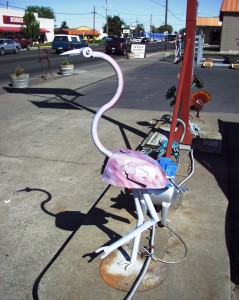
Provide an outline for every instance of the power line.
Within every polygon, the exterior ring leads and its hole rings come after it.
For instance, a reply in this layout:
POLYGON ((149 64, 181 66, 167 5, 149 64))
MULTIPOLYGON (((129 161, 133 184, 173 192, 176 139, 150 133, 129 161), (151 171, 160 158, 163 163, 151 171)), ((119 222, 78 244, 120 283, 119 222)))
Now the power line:
POLYGON ((81 13, 83 14, 75 13, 64 13, 66 12, 62 13, 63 12, 58 13, 54 12, 54 14, 58 14, 71 15, 89 15, 93 13, 81 13))

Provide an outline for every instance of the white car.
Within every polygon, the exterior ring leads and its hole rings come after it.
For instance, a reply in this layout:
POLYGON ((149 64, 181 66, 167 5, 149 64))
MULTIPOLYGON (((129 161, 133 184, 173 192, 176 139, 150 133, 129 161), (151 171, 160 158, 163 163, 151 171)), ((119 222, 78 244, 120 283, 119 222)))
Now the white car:
POLYGON ((20 49, 21 49, 21 45, 19 43, 15 42, 14 41, 10 39, 0 38, 0 55, 4 55, 6 53, 17 53, 15 54, 19 53, 20 49))
POLYGON ((142 37, 136 37, 130 40, 132 41, 129 41, 133 44, 141 43, 142 39, 142 37))

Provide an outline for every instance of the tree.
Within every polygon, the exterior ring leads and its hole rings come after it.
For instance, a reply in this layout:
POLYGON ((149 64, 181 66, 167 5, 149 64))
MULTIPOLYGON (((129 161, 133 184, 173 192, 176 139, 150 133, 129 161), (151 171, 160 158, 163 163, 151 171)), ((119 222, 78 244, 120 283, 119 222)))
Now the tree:
POLYGON ((25 27, 22 26, 21 29, 21 33, 25 38, 35 40, 35 41, 38 40, 40 33, 40 26, 38 22, 37 22, 35 17, 33 13, 31 12, 25 12, 25 14, 23 18, 25 25, 25 27))
POLYGON ((158 32, 158 28, 153 25, 151 25, 151 32, 154 33, 158 32))
MULTIPOLYGON (((108 34, 110 35, 114 35, 121 36, 122 30, 122 26, 124 23, 120 18, 119 16, 113 16, 115 17, 108 16, 107 21, 108 19, 108 34)), ((106 24, 103 28, 104 33, 106 33, 106 24)))
POLYGON ((183 28, 179 30, 179 33, 183 35, 185 35, 186 31, 186 28, 183 28))
POLYGON ((143 36, 145 31, 143 24, 137 24, 136 29, 135 27, 135 32, 136 36, 143 36))
POLYGON ((49 8, 51 7, 35 6, 27 6, 26 10, 25 11, 25 12, 38 13, 38 17, 43 18, 56 19, 55 17, 55 13, 54 13, 53 9, 49 8))
POLYGON ((61 24, 60 29, 67 28, 69 28, 66 21, 63 21, 61 24))
MULTIPOLYGON (((171 25, 167 24, 166 27, 166 32, 167 30, 169 34, 170 32, 170 35, 173 31, 173 27, 171 25)), ((158 29, 158 32, 163 33, 165 32, 165 25, 161 25, 158 29)))

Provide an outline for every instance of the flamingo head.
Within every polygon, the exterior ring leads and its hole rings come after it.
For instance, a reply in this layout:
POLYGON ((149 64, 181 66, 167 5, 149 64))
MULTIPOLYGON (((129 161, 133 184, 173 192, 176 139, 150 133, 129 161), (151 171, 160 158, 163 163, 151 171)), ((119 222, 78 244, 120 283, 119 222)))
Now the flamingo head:
POLYGON ((92 49, 89 47, 82 47, 84 48, 70 50, 62 53, 59 55, 63 55, 74 56, 83 54, 86 57, 91 57, 92 55, 92 49))

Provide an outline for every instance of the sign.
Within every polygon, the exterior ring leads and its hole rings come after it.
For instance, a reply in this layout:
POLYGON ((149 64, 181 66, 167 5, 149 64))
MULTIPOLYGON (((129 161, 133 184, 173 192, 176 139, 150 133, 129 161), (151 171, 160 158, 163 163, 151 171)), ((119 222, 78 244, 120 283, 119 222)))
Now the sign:
POLYGON ((3 15, 3 23, 6 24, 17 24, 21 25, 25 24, 23 18, 24 17, 14 16, 9 16, 3 15))
POLYGON ((129 34, 130 33, 130 29, 123 29, 123 33, 125 33, 129 34))
POLYGON ((131 47, 131 52, 133 52, 135 56, 135 58, 145 58, 145 45, 136 44, 132 44, 131 47))

